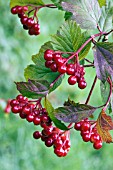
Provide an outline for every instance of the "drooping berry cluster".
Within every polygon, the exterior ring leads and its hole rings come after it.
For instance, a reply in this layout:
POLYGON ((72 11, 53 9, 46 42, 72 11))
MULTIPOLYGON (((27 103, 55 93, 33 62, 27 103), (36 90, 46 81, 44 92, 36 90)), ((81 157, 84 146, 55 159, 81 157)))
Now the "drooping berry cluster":
POLYGON ((22 96, 23 95, 18 95, 16 98, 16 99, 11 100, 10 104, 12 108, 11 107, 12 112, 16 114, 19 113, 19 115, 22 119, 26 119, 28 122, 32 122, 36 125, 40 125, 44 124, 51 125, 51 120, 47 114, 46 110, 43 108, 42 107, 39 102, 39 105, 31 103, 32 102, 29 102, 27 98, 22 96))
POLYGON ((84 67, 78 63, 77 64, 75 63, 71 63, 71 64, 67 62, 66 63, 67 59, 65 58, 63 58, 61 53, 60 52, 56 52, 52 50, 48 49, 47 49, 44 54, 44 59, 46 60, 45 65, 46 67, 51 69, 53 72, 57 72, 57 71, 61 74, 65 74, 65 73, 69 75, 70 75, 68 79, 68 83, 71 85, 76 85, 74 84, 78 83, 78 87, 81 89, 84 89, 87 85, 87 84, 84 78, 85 72, 84 67))
POLYGON ((70 144, 69 133, 68 131, 62 131, 59 129, 53 126, 52 127, 52 122, 45 108, 42 108, 40 101, 37 101, 36 104, 31 103, 27 98, 22 96, 23 95, 18 95, 16 98, 16 99, 11 100, 10 105, 11 105, 11 109, 14 114, 19 114, 19 115, 22 119, 26 119, 29 122, 33 122, 35 126, 36 125, 40 125, 43 129, 42 132, 36 131, 33 135, 34 138, 37 139, 41 138, 42 141, 44 141, 46 146, 48 147, 53 146, 54 148, 54 152, 57 156, 61 157, 66 156, 70 148, 70 144))
POLYGON ((29 35, 39 35, 40 33, 40 26, 38 22, 36 15, 35 17, 35 12, 33 17, 28 17, 28 14, 25 13, 28 12, 29 14, 28 6, 16 6, 11 9, 11 13, 15 15, 16 14, 18 14, 18 18, 19 17, 24 29, 27 30, 28 30, 29 35), (35 21, 36 18, 36 23, 35 21))
POLYGON ((97 130, 95 126, 92 128, 92 125, 90 121, 91 120, 85 119, 79 122, 75 123, 74 128, 79 131, 81 131, 81 135, 84 142, 89 142, 89 141, 93 143, 93 145, 94 149, 98 149, 102 148, 102 141, 100 136, 97 132, 97 130))
POLYGON ((44 143, 45 141, 45 145, 48 147, 49 147, 53 146, 54 150, 54 152, 58 157, 62 157, 66 156, 68 152, 70 149, 70 145, 69 132, 64 132, 57 128, 51 125, 52 126, 45 126, 43 130, 41 131, 43 132, 36 131, 33 133, 33 137, 36 139, 42 138, 41 139, 44 143))

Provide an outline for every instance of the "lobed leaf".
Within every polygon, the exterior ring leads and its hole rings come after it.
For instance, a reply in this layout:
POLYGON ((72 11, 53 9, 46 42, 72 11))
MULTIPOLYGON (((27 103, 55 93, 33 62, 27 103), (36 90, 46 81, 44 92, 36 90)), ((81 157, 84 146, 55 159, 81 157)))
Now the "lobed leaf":
POLYGON ((78 122, 92 115, 92 113, 97 109, 93 107, 88 105, 76 103, 68 101, 68 103, 67 101, 64 105, 64 107, 60 107, 56 109, 55 109, 54 113, 56 118, 59 120, 69 123, 73 123, 78 122))
POLYGON ((110 76, 113 82, 113 43, 105 42, 103 43, 96 43, 94 51, 94 64, 96 68, 97 77, 102 81, 104 82, 106 81, 108 76, 110 76))
POLYGON ((41 0, 10 0, 10 8, 11 8, 18 5, 22 6, 30 4, 38 6, 39 5, 44 5, 44 2, 41 0))
MULTIPOLYGON (((74 52, 78 50, 86 40, 90 37, 88 33, 86 32, 84 32, 82 33, 80 28, 76 23, 75 21, 68 21, 66 22, 65 22, 58 32, 57 34, 52 36, 52 44, 53 44, 55 49, 58 50, 65 52, 74 52)), ((79 59, 82 60, 88 53, 90 49, 91 45, 90 41, 85 47, 79 54, 79 59)))
POLYGON ((49 116, 56 126, 57 127, 62 130, 68 130, 68 129, 65 125, 64 123, 63 123, 55 117, 54 113, 54 109, 52 105, 48 99, 46 97, 45 99, 45 103, 44 104, 49 116))
POLYGON ((109 143, 113 142, 112 136, 110 135, 109 130, 112 130, 113 128, 113 122, 110 116, 106 115, 106 113, 102 110, 97 120, 97 126, 96 124, 98 134, 99 134, 102 140, 103 141, 107 143, 109 143))
POLYGON ((101 10, 99 4, 97 0, 70 0, 72 1, 68 0, 64 0, 61 4, 64 10, 71 12, 73 15, 72 19, 76 21, 80 26, 81 28, 86 29, 93 29, 97 28, 97 25, 101 14, 101 10))
POLYGON ((102 7, 101 12, 102 10, 102 14, 99 20, 99 25, 102 31, 105 31, 103 32, 111 30, 113 27, 112 23, 113 9, 113 3, 107 3, 106 6, 102 7))
POLYGON ((36 81, 32 80, 29 79, 28 82, 17 82, 16 85, 19 92, 24 96, 35 99, 40 99, 38 98, 44 97, 48 94, 49 90, 48 91, 49 87, 49 83, 45 80, 40 80, 36 81))

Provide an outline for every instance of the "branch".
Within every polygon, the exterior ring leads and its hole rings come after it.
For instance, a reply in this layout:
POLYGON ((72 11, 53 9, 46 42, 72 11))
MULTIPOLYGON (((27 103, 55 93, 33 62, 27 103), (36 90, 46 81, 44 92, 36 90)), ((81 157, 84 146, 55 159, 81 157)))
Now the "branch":
POLYGON ((93 91, 97 80, 97 76, 95 76, 94 81, 92 85, 91 89, 87 98, 85 104, 88 104, 89 101, 93 91))

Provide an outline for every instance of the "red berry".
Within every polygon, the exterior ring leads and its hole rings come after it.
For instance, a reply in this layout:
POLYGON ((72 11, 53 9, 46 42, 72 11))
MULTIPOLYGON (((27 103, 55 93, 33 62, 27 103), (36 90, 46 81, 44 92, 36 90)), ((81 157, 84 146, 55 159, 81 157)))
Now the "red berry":
POLYGON ((31 113, 31 108, 28 106, 30 105, 26 106, 22 109, 22 113, 23 111, 26 115, 31 113))
POLYGON ((56 63, 58 59, 63 57, 61 55, 60 53, 54 53, 53 55, 53 59, 56 63))
POLYGON ((26 23, 26 25, 29 27, 27 28, 31 28, 34 24, 34 22, 33 18, 28 18, 28 19, 26 23))
POLYGON ((95 143, 100 140, 100 138, 99 134, 95 133, 93 134, 91 134, 90 142, 91 141, 93 143, 95 143))
POLYGON ((74 128, 74 129, 80 131, 81 130, 81 126, 83 122, 84 121, 82 121, 75 123, 74 128))
POLYGON ((23 6, 17 6, 17 13, 20 14, 23 12, 22 7, 23 6))
POLYGON ((37 139, 41 138, 42 135, 41 134, 39 131, 35 131, 33 134, 33 136, 36 140, 37 139))
POLYGON ((22 11, 24 11, 24 12, 28 11, 28 7, 26 6, 22 6, 22 11))
POLYGON ((27 16, 23 16, 21 19, 21 22, 22 24, 27 26, 28 29, 27 23, 28 17, 27 16))
POLYGON ((58 70, 56 63, 53 62, 50 67, 50 68, 53 72, 57 72, 58 70))
POLYGON ((55 60, 55 62, 58 66, 62 66, 64 63, 64 61, 62 57, 58 58, 55 60))
POLYGON ((51 68, 50 67, 53 62, 52 59, 51 61, 47 61, 46 60, 45 65, 47 68, 51 68))
POLYGON ((71 86, 72 85, 76 84, 77 80, 76 76, 71 76, 68 78, 68 82, 71 86))
POLYGON ((40 115, 38 115, 34 117, 33 121, 34 125, 39 125, 41 122, 40 115))
POLYGON ((19 101, 15 99, 14 99, 10 101, 10 105, 13 106, 20 104, 19 103, 19 101))
POLYGON ((94 149, 98 149, 97 150, 101 148, 102 148, 102 141, 100 140, 96 142, 93 144, 94 149))
POLYGON ((28 122, 32 122, 34 118, 34 116, 31 112, 31 114, 28 114, 26 118, 26 119, 28 122))
POLYGON ((35 33, 33 28, 30 28, 28 32, 29 35, 34 35, 35 33))
POLYGON ((87 84, 85 81, 80 81, 78 82, 78 86, 81 90, 82 89, 86 88, 87 84))
POLYGON ((17 7, 19 6, 14 6, 16 7, 11 8, 11 13, 15 15, 15 14, 19 13, 17 11, 17 7))
POLYGON ((53 144, 53 139, 49 137, 49 138, 46 139, 45 144, 47 147, 51 147, 53 144))
POLYGON ((66 71, 67 67, 65 65, 61 65, 63 66, 58 67, 58 72, 62 74, 66 73, 66 71))
POLYGON ((54 51, 49 49, 45 51, 44 55, 44 59, 48 61, 51 61, 53 59, 53 55, 52 55, 54 51))
POLYGON ((86 142, 90 141, 90 135, 91 137, 90 133, 87 133, 83 135, 82 138, 84 142, 86 142))
POLYGON ((74 67, 67 67, 66 73, 69 75, 74 75, 75 74, 75 70, 74 67))
POLYGON ((19 115, 22 119, 25 119, 27 115, 23 112, 20 112, 19 115))
POLYGON ((55 147, 61 147, 63 143, 60 137, 58 137, 54 142, 55 147))
POLYGON ((64 153, 64 151, 62 147, 57 147, 54 149, 54 153, 59 157, 62 157, 64 153))
POLYGON ((19 95, 15 98, 20 102, 26 101, 26 97, 22 96, 23 95, 19 95))
POLYGON ((83 124, 81 126, 81 130, 84 131, 88 131, 90 128, 90 123, 88 122, 83 122, 83 124))
POLYGON ((46 123, 47 122, 49 121, 49 117, 47 115, 43 114, 41 117, 41 121, 46 123))
POLYGON ((14 105, 11 109, 12 112, 15 113, 19 113, 20 111, 20 106, 18 105, 14 105))

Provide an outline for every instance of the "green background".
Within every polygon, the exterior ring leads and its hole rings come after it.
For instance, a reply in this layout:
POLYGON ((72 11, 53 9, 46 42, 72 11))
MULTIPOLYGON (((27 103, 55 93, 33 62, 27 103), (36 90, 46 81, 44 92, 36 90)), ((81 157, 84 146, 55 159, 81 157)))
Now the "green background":
MULTIPOLYGON (((71 130, 71 150, 65 158, 58 158, 53 152, 53 148, 46 148, 43 143, 39 140, 37 141, 33 139, 32 135, 35 130, 40 128, 34 126, 31 122, 31 124, 26 121, 20 119, 19 117, 12 114, 6 115, 2 110, 4 103, 2 103, 0 113, 0 170, 65 170, 100 170, 100 169, 104 170, 113 169, 113 144, 103 144, 102 149, 98 151, 94 150, 92 144, 83 142, 80 135, 78 131, 71 130)), ((9 4, 9 0, 0 0, 0 98, 8 99, 9 98, 14 98, 18 93, 15 86, 14 81, 19 81, 24 80, 24 69, 28 64, 32 63, 31 58, 32 54, 36 54, 42 44, 50 39, 50 35, 54 34, 59 27, 64 21, 63 17, 64 13, 55 9, 41 9, 38 15, 41 28, 41 34, 36 37, 30 37, 25 30, 23 30, 21 25, 17 16, 13 16, 10 12, 9 4)), ((76 102, 81 101, 82 104, 87 96, 95 76, 95 70, 87 68, 86 71, 86 79, 88 84, 87 88, 83 91, 79 90, 77 86, 70 87, 67 82, 67 77, 63 82, 61 86, 53 93, 49 97, 55 107, 62 106, 63 102, 69 97, 76 102)), ((102 104, 102 101, 100 97, 99 80, 91 98, 90 104, 94 106, 98 106, 102 104)), ((99 109, 98 112, 95 112, 95 118, 99 115, 99 109)), ((90 51, 88 58, 91 58, 92 54, 90 51)), ((45 1, 44 2, 48 3, 51 1, 45 1)))

